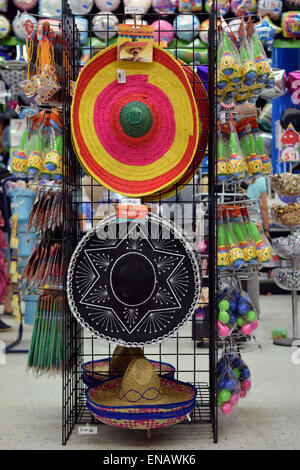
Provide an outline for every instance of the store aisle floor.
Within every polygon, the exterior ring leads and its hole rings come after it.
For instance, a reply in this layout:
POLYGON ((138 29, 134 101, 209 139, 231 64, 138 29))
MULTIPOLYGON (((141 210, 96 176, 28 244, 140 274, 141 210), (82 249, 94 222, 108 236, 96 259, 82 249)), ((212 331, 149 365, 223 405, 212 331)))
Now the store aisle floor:
MULTIPOLYGON (((79 435, 76 427, 65 447, 61 445, 61 378, 37 377, 26 371, 26 354, 10 354, 6 356, 6 365, 0 365, 0 450, 9 449, 39 450, 54 449, 64 450, 83 449, 89 450, 138 449, 156 450, 245 449, 300 449, 300 356, 298 366, 292 362, 293 349, 273 345, 271 338, 271 328, 285 326, 291 335, 291 296, 284 296, 261 296, 262 314, 256 336, 263 349, 243 353, 243 358, 249 366, 252 376, 252 389, 250 394, 237 405, 229 416, 219 415, 219 444, 213 444, 211 430, 205 425, 184 424, 152 432, 152 439, 147 439, 145 432, 117 430, 104 425, 98 426, 98 435, 79 435)), ((7 344, 16 338, 17 326, 13 324, 13 331, 0 334, 0 339, 7 344)), ((23 347, 28 348, 32 327, 25 324, 23 347)), ((8 324, 13 322, 5 319, 8 324)))

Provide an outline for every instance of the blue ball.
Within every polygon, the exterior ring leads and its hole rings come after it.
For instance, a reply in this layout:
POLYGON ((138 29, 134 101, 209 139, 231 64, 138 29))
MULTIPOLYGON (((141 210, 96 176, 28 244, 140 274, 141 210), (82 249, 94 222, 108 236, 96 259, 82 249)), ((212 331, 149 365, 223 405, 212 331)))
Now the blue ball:
POLYGON ((251 374, 250 375, 250 370, 247 368, 245 368, 241 370, 240 378, 241 377, 243 379, 247 379, 249 378, 251 374))
POLYGON ((238 311, 240 315, 246 315, 250 309, 250 307, 248 303, 247 303, 241 302, 243 303, 240 303, 238 307, 238 311))
POLYGON ((235 314, 230 314, 230 318, 229 322, 232 324, 233 324, 235 323, 237 319, 237 315, 235 314))
POLYGON ((237 302, 239 302, 240 298, 240 294, 236 291, 232 291, 232 294, 236 301, 237 302))
POLYGON ((230 391, 234 390, 236 385, 235 381, 233 379, 229 379, 231 380, 226 381, 225 388, 230 391))
POLYGON ((221 378, 220 378, 218 382, 218 386, 220 389, 224 389, 226 386, 227 382, 225 378, 223 377, 221 378))
POLYGON ((230 310, 232 313, 236 312, 237 308, 237 302, 235 300, 231 299, 230 301, 229 299, 230 306, 230 310))
POLYGON ((243 364, 243 360, 239 357, 238 357, 234 359, 233 363, 233 367, 236 368, 240 368, 243 364))

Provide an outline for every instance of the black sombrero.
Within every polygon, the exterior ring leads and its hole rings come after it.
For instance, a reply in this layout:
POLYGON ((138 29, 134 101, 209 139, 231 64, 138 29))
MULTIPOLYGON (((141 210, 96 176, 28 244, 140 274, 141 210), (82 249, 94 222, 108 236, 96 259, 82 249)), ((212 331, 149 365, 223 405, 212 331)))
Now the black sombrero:
POLYGON ((106 218, 84 236, 73 254, 68 270, 67 291, 70 308, 79 323, 98 337, 120 345, 131 346, 143 346, 162 341, 177 331, 190 318, 198 304, 200 292, 200 275, 197 261, 192 248, 184 236, 182 230, 169 221, 150 213, 144 222, 130 222, 118 221, 114 215, 106 218))

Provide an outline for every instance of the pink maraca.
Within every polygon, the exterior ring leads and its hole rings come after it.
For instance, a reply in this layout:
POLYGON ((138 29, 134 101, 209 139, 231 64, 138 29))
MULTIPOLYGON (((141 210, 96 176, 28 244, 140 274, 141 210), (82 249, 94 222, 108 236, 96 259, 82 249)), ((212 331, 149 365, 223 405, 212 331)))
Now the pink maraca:
POLYGON ((251 386, 251 381, 247 379, 243 381, 241 385, 241 387, 243 391, 247 391, 250 390, 251 386))
POLYGON ((246 390, 241 390, 241 392, 239 394, 240 398, 245 398, 247 394, 246 390))
POLYGON ((238 403, 239 399, 239 398, 238 394, 232 394, 231 399, 230 397, 229 403, 232 405, 236 405, 238 403))
POLYGON ((218 320, 218 330, 221 337, 227 337, 230 333, 230 328, 226 325, 225 325, 218 320))
POLYGON ((223 414, 227 415, 231 413, 232 409, 232 405, 228 402, 226 403, 225 403, 221 406, 221 410, 223 413, 223 414))
POLYGON ((248 323, 244 325, 241 327, 241 331, 244 335, 249 336, 253 328, 251 323, 248 323))
POLYGON ((252 330, 256 329, 258 327, 258 323, 255 319, 255 321, 251 322, 252 328, 252 330))

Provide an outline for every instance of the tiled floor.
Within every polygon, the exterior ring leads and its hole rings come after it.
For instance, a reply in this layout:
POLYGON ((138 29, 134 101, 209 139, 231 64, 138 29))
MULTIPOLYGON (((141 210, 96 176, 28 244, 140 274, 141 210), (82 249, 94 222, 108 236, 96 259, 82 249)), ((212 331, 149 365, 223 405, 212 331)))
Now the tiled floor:
MULTIPOLYGON (((297 350, 273 345, 270 332, 273 327, 285 326, 291 335, 291 298, 287 296, 262 296, 261 300, 262 304, 262 313, 256 336, 262 348, 243 353, 243 357, 251 370, 253 386, 248 397, 241 401, 229 416, 219 415, 219 440, 217 444, 213 443, 211 431, 205 425, 185 424, 155 431, 149 440, 144 432, 117 430, 104 425, 98 426, 98 433, 94 435, 79 435, 76 427, 65 447, 61 445, 61 377, 34 377, 31 371, 26 371, 26 354, 10 354, 6 356, 6 365, 0 365, 0 449, 22 449, 26 450, 41 449, 58 449, 62 450, 83 449, 127 450, 138 449, 156 450, 239 449, 300 449, 300 355, 298 366, 292 362, 292 355, 297 350)), ((14 323, 12 332, 0 334, 0 340, 9 343, 17 335, 17 327, 14 323)), ((25 325, 22 347, 28 348, 32 327, 25 325)), ((185 348, 190 348, 190 344, 186 343, 185 348)))

